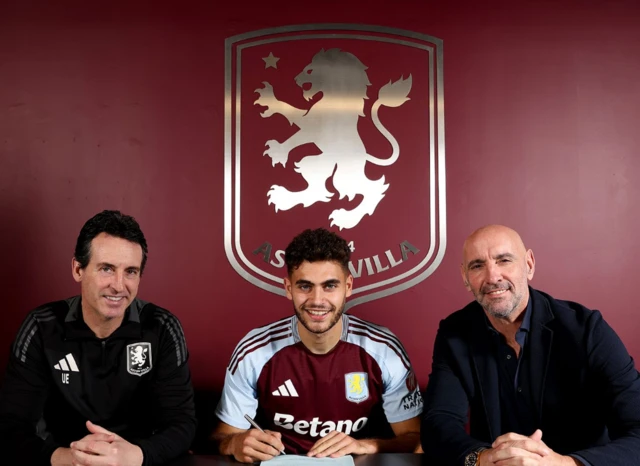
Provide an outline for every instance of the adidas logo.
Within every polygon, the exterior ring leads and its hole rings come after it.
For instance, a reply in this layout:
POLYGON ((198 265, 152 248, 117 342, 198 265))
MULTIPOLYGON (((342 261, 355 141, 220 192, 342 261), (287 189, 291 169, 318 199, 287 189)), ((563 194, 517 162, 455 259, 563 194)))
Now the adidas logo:
POLYGON ((276 390, 271 393, 275 396, 294 397, 299 397, 298 393, 292 383, 290 379, 289 379, 276 390))
POLYGON ((64 358, 60 360, 58 364, 54 365, 54 369, 64 371, 80 372, 79 371, 78 367, 71 353, 69 353, 64 358))

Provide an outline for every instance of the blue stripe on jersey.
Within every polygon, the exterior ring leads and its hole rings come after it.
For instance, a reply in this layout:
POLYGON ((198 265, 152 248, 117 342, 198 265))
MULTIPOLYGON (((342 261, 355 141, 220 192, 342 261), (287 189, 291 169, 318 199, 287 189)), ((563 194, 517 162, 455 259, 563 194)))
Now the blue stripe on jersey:
POLYGON ((353 333, 363 337, 367 337, 376 342, 385 344, 395 352, 401 360, 404 366, 408 369, 410 369, 411 365, 409 358, 404 347, 397 337, 387 328, 363 320, 349 314, 348 320, 349 333, 353 333))
POLYGON ((254 329, 248 333, 240 340, 231 356, 231 361, 235 358, 238 352, 241 351, 249 344, 254 340, 259 338, 273 329, 280 327, 284 327, 289 325, 292 317, 287 317, 277 321, 261 327, 254 329))
POLYGON ((296 317, 293 316, 251 331, 239 342, 232 356, 225 378, 224 388, 216 410, 216 414, 220 420, 234 427, 247 430, 250 426, 243 416, 247 414, 254 416, 258 407, 257 392, 257 381, 266 363, 279 351, 294 344, 299 341, 293 334, 292 327, 296 317))
POLYGON ((238 344, 232 354, 228 368, 230 371, 233 366, 234 373, 240 360, 243 359, 249 353, 263 346, 270 341, 271 336, 279 336, 283 333, 290 333, 292 325, 292 317, 288 317, 275 322, 253 330, 246 335, 238 344))

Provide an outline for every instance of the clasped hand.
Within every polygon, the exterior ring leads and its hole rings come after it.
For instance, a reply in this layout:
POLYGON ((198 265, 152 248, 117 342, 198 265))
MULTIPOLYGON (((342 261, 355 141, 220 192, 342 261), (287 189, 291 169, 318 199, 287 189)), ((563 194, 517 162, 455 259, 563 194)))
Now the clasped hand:
POLYGON ((86 424, 90 434, 79 440, 71 443, 70 447, 71 453, 72 465, 77 466, 111 465, 123 466, 142 465, 143 461, 143 455, 142 451, 139 447, 128 442, 121 437, 88 421, 86 424))
POLYGON ((559 455, 547 446, 542 440, 542 432, 538 429, 529 437, 518 434, 512 433, 505 434, 497 438, 492 445, 491 449, 483 451, 480 456, 479 466, 574 466, 579 463, 571 457, 559 455))

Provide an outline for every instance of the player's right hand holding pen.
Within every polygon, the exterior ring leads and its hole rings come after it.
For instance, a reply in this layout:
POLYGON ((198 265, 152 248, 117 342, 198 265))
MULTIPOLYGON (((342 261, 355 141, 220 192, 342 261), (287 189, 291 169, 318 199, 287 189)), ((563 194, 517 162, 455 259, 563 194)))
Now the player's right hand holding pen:
POLYGON ((219 443, 219 450, 221 454, 233 456, 235 460, 244 463, 253 463, 259 461, 267 461, 281 454, 284 454, 284 446, 281 440, 281 433, 262 429, 248 415, 244 415, 248 422, 254 427, 247 430, 237 428, 229 425, 223 422, 217 427, 212 439, 219 443))
POLYGON ((244 416, 247 421, 256 429, 263 433, 271 435, 276 437, 280 445, 282 445, 282 448, 278 448, 279 452, 279 454, 286 455, 285 451, 284 450, 284 445, 280 442, 281 436, 282 435, 278 432, 268 431, 264 431, 249 415, 245 414, 244 416))

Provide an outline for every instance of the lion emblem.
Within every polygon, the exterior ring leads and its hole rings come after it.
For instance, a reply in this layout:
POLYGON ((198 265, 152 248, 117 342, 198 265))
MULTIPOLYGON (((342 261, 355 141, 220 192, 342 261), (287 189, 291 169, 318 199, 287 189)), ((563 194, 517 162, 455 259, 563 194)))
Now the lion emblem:
POLYGON ((362 402, 369 398, 368 381, 368 375, 364 372, 357 372, 355 373, 351 373, 345 374, 345 395, 347 400, 356 403, 362 402))
POLYGON ((141 367, 145 364, 146 360, 146 356, 147 348, 143 348, 142 346, 137 346, 132 350, 131 355, 132 361, 132 365, 136 366, 141 367))
POLYGON ((349 389, 351 393, 357 394, 361 394, 364 390, 363 386, 364 378, 361 374, 356 374, 352 376, 352 377, 349 384, 349 389))
POLYGON ((407 101, 412 84, 411 75, 381 87, 371 110, 371 118, 376 128, 390 143, 393 152, 387 159, 381 159, 367 153, 365 146, 358 132, 358 118, 365 117, 364 106, 368 88, 371 84, 366 73, 367 67, 353 54, 337 49, 322 50, 314 56, 312 60, 295 79, 307 102, 321 92, 323 96, 307 109, 300 109, 277 99, 271 84, 265 81, 262 88, 256 89, 259 97, 254 104, 267 108, 260 114, 265 119, 277 114, 284 116, 298 131, 285 141, 268 140, 263 154, 271 158, 273 167, 280 163, 285 168, 290 151, 301 145, 312 143, 319 149, 320 154, 306 156, 294 165, 294 170, 301 175, 309 186, 300 192, 293 192, 282 186, 272 185, 267 195, 269 204, 273 204, 276 211, 290 209, 300 204, 307 208, 317 202, 329 202, 335 194, 326 188, 326 181, 333 176, 332 183, 342 199, 346 196, 350 202, 357 195, 362 195, 362 201, 351 210, 337 209, 329 214, 330 226, 337 226, 340 230, 354 228, 367 214, 372 215, 389 187, 384 176, 377 180, 370 180, 365 174, 365 167, 367 162, 382 166, 389 166, 396 162, 400 153, 399 144, 392 134, 384 127, 378 116, 380 107, 399 107, 407 101))

